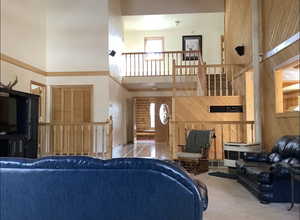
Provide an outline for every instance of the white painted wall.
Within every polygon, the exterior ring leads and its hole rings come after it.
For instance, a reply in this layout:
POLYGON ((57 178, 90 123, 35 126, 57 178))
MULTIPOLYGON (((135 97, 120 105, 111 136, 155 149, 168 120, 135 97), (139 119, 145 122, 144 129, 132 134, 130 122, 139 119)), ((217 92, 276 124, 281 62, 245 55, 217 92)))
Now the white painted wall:
POLYGON ((109 79, 109 113, 113 120, 113 146, 116 146, 122 144, 126 144, 127 140, 126 125, 127 127, 127 105, 126 101, 130 96, 129 92, 119 85, 118 83, 111 79, 109 79))
MULTIPOLYGON (((46 28, 45 23, 46 13, 46 8, 45 1, 35 0, 1 0, 1 42, 0 51, 4 54, 44 70, 46 65, 46 28)), ((29 92, 30 82, 32 80, 42 83, 45 83, 46 78, 32 72, 1 61, 1 81, 6 84, 10 81, 14 81, 17 75, 19 82, 15 88, 15 89, 26 92, 29 92)))
POLYGON ((108 44, 109 50, 113 50, 116 51, 116 55, 114 57, 110 56, 109 57, 109 68, 111 73, 115 78, 121 79, 122 56, 122 53, 124 49, 124 39, 123 26, 123 22, 121 14, 121 5, 120 0, 109 0, 109 46, 108 44))
POLYGON ((224 35, 224 13, 203 13, 198 16, 198 20, 195 21, 196 25, 192 27, 180 27, 180 25, 176 28, 172 29, 156 31, 135 31, 125 30, 125 52, 144 52, 144 38, 154 36, 160 36, 164 37, 165 51, 182 50, 182 36, 187 35, 202 35, 203 55, 204 62, 206 62, 209 64, 216 64, 221 62, 221 35, 224 35))
POLYGON ((108 0, 48 0, 47 11, 47 72, 83 71, 101 71, 109 69, 108 62, 108 0))
POLYGON ((0 69, 2 77, 1 79, 4 84, 8 84, 8 82, 13 82, 18 76, 18 83, 14 88, 14 90, 16 90, 29 93, 30 91, 30 85, 31 81, 40 82, 38 83, 46 84, 46 77, 43 76, 24 69, 8 63, 1 61, 1 69, 0 69))
MULTIPOLYGON (((109 116, 108 112, 109 108, 109 77, 105 76, 88 76, 84 77, 80 76, 76 76, 72 77, 47 77, 47 85, 51 86, 52 85, 93 85, 93 116, 94 122, 103 122, 107 120, 109 116)), ((47 118, 49 121, 50 117, 50 111, 51 95, 50 88, 48 88, 48 94, 47 106, 50 108, 46 110, 48 113, 47 118)))

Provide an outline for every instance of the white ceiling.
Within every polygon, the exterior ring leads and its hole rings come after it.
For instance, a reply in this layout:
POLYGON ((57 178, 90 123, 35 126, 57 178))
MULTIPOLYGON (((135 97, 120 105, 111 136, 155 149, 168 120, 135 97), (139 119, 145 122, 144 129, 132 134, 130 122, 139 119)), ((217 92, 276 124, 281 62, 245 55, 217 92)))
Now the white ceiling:
POLYGON ((180 28, 195 28, 204 23, 208 19, 217 19, 224 16, 224 12, 219 12, 215 13, 204 13, 182 14, 156 15, 147 15, 127 16, 123 16, 124 28, 125 31, 153 31, 166 30, 180 28), (176 24, 176 20, 180 22, 179 24, 176 24))

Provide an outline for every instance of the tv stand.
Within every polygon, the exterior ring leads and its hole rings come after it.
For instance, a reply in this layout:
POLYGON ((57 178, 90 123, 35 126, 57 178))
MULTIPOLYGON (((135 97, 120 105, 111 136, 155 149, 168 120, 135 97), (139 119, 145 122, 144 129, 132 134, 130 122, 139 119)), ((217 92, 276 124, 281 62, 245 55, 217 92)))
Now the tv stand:
POLYGON ((10 96, 15 98, 17 103, 17 131, 12 133, 0 132, 0 157, 18 157, 33 158, 37 158, 38 140, 38 118, 39 100, 39 96, 31 94, 15 91, 0 88, 0 93, 6 93, 10 96))

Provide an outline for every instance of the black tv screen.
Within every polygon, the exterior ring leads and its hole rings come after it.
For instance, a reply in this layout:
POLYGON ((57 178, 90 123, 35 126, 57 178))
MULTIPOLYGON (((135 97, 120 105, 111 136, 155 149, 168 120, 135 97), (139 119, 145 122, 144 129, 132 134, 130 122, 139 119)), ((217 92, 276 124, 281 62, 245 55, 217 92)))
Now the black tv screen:
POLYGON ((13 97, 1 97, 0 95, 0 133, 13 133, 17 131, 17 103, 15 98, 13 97))

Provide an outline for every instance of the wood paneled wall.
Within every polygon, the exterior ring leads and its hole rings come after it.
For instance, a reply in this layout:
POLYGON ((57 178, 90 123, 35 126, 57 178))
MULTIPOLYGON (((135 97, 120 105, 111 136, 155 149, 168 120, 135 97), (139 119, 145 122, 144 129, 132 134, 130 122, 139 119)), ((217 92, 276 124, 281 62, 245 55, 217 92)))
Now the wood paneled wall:
POLYGON ((175 115, 175 121, 173 124, 173 130, 172 137, 173 135, 172 143, 176 150, 176 145, 184 145, 186 141, 186 129, 215 130, 216 135, 217 137, 213 146, 211 146, 209 154, 209 159, 216 159, 220 160, 223 159, 223 146, 225 142, 242 142, 246 141, 246 135, 243 124, 241 123, 244 119, 244 113, 209 113, 209 107, 213 105, 219 106, 226 105, 243 105, 244 102, 242 97, 238 96, 218 96, 205 97, 195 96, 193 97, 177 97, 173 99, 173 118, 175 115))
MULTIPOLYGON (((261 76, 263 91, 263 145, 266 150, 270 151, 277 139, 284 135, 300 135, 300 114, 292 117, 281 117, 276 113, 275 86, 275 80, 274 69, 291 58, 300 54, 299 47, 300 49, 300 44, 298 40, 297 42, 273 56, 262 62, 261 67, 261 76)), ((298 32, 299 32, 299 6, 299 0, 262 0, 262 29, 263 33, 262 46, 263 52, 266 53, 298 32)))
POLYGON ((299 52, 300 45, 298 40, 298 42, 284 50, 272 57, 266 60, 261 64, 261 68, 262 72, 261 76, 263 88, 263 136, 263 145, 266 150, 270 151, 275 143, 277 139, 284 135, 300 135, 300 112, 297 117, 280 117, 276 112, 275 86, 275 79, 274 68, 288 60, 292 57, 296 56, 299 52))
POLYGON ((263 39, 262 48, 264 53, 271 50, 279 44, 286 40, 290 37, 299 32, 299 16, 300 0, 262 0, 262 21, 263 39))
POLYGON ((243 98, 239 96, 210 96, 212 97, 202 96, 197 97, 176 97, 175 102, 175 122, 186 121, 238 121, 243 120, 243 113, 209 113, 209 107, 212 105, 218 106, 227 105, 243 105, 243 98))
POLYGON ((251 63, 252 57, 251 59, 252 54, 251 31, 252 30, 251 23, 252 25, 251 18, 251 0, 226 0, 225 11, 225 64, 243 64, 247 65, 251 63), (240 56, 235 52, 235 47, 245 45, 245 56, 240 56))

